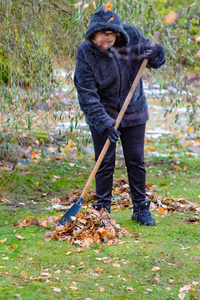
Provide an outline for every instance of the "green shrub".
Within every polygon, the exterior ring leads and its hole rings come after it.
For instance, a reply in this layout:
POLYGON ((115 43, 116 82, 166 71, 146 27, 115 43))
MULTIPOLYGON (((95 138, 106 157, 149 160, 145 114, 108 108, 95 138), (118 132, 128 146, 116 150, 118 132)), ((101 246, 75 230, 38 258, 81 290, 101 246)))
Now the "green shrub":
POLYGON ((7 142, 5 142, 0 144, 0 160, 3 160, 11 162, 15 162, 16 160, 21 158, 22 156, 21 150, 19 146, 15 144, 7 142))

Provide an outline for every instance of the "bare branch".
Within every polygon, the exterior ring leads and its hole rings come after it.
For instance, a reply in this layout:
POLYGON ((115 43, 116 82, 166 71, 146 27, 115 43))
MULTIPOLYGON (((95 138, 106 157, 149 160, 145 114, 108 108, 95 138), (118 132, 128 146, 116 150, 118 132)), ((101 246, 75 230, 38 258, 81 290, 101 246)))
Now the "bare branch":
MULTIPOLYGON (((61 11, 63 13, 69 16, 71 14, 69 12, 63 9, 57 5, 54 1, 50 0, 49 0, 51 4, 52 3, 54 6, 55 7, 61 11)), ((68 5, 68 7, 69 7, 69 6, 68 5)))

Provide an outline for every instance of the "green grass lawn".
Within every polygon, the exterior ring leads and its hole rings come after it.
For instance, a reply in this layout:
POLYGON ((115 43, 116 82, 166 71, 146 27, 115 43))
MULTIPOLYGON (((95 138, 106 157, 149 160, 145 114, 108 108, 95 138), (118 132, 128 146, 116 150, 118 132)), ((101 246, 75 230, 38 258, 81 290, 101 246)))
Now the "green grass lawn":
MULTIPOLYGON (((152 212, 158 227, 144 227, 131 220, 131 209, 111 212, 121 227, 129 228, 131 233, 140 233, 139 238, 122 238, 123 243, 115 246, 100 245, 96 244, 89 249, 83 249, 76 245, 70 245, 65 241, 61 242, 55 241, 45 242, 43 238, 47 230, 33 225, 22 228, 17 227, 17 219, 32 216, 41 218, 62 213, 45 209, 50 206, 49 200, 54 197, 59 197, 76 189, 82 190, 89 175, 93 162, 93 158, 84 156, 69 161, 68 159, 60 161, 53 160, 36 162, 27 168, 20 166, 13 173, 1 172, 1 182, 5 184, 1 189, 9 187, 5 193, 4 197, 10 200, 10 204, 0 204, 0 211, 1 215, 0 224, 0 299, 146 299, 179 299, 185 295, 184 299, 200 299, 200 277, 199 273, 200 261, 200 231, 198 222, 189 224, 184 221, 191 219, 200 219, 199 215, 191 212, 178 212, 163 216, 156 211, 152 212), (70 163, 76 165, 71 168, 70 163)), ((199 158, 183 155, 178 160, 173 157, 165 158, 148 157, 146 161, 147 167, 147 181, 153 184, 156 188, 158 195, 173 197, 181 197, 200 204, 199 193, 199 158)), ((120 159, 115 174, 115 178, 123 178, 127 176, 123 163, 120 159)))
POLYGON ((143 227, 130 220, 131 214, 130 210, 119 211, 111 213, 122 227, 128 227, 132 233, 140 233, 138 238, 123 239, 123 243, 115 246, 95 245, 90 249, 81 249, 75 245, 70 245, 66 242, 51 241, 46 243, 43 239, 46 229, 35 226, 20 228, 16 227, 18 216, 25 217, 32 213, 23 209, 13 211, 8 207, 1 207, 1 237, 0 252, 1 256, 0 271, 0 291, 1 299, 14 299, 18 298, 27 299, 124 299, 177 299, 181 287, 191 284, 191 288, 187 291, 185 299, 199 299, 200 288, 199 263, 200 242, 199 237, 200 232, 198 224, 187 225, 184 221, 193 217, 192 213, 174 213, 164 217, 156 212, 152 214, 157 222, 158 227, 143 227), (108 263, 102 261, 106 257, 110 259, 108 263), (22 239, 16 238, 16 232, 22 239))
POLYGON ((162 196, 169 197, 181 197, 186 199, 200 204, 200 161, 199 157, 191 157, 186 154, 177 160, 173 158, 156 158, 147 160, 147 182, 152 183, 157 186, 157 194, 162 196))

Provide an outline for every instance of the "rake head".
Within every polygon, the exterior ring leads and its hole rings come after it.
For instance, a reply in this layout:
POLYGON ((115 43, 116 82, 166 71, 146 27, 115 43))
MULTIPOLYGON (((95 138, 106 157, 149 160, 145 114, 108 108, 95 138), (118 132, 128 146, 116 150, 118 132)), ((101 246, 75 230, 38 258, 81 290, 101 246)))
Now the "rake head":
POLYGON ((71 221, 71 217, 75 217, 78 213, 81 208, 81 207, 83 203, 83 199, 81 196, 71 207, 62 217, 58 223, 58 225, 65 225, 65 224, 70 222, 71 221))

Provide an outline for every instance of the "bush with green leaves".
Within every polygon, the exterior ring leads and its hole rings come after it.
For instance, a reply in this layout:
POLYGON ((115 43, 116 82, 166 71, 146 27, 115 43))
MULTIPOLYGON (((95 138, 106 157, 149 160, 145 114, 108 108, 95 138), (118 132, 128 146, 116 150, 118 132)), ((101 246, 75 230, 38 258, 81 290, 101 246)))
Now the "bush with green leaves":
MULTIPOLYGON (((40 100, 45 102, 59 83, 53 71, 60 68, 65 69, 66 73, 70 74, 69 79, 71 85, 71 72, 74 68, 77 48, 84 38, 89 22, 90 16, 103 4, 107 1, 97 1, 35 0, 1 0, 0 18, 1 22, 0 45, 0 68, 1 72, 0 81, 0 97, 13 108, 13 100, 17 91, 21 88, 30 90, 37 89, 41 96, 40 100)), ((195 54, 199 51, 200 43, 194 39, 199 35, 200 19, 200 3, 191 1, 177 0, 173 1, 167 0, 134 1, 130 0, 112 0, 113 8, 120 16, 125 23, 133 24, 141 30, 151 41, 156 30, 160 32, 159 42, 163 45, 166 51, 167 60, 162 69, 150 71, 149 75, 163 88, 173 90, 168 99, 170 107, 181 105, 185 107, 191 124, 198 128, 199 124, 197 117, 197 112, 199 108, 198 90, 187 83, 186 78, 189 74, 200 71, 200 58, 195 54), (176 11, 178 17, 174 21, 167 25, 164 18, 172 11, 176 11)), ((14 105, 25 106, 24 97, 19 93, 18 101, 14 105)), ((27 101, 27 110, 31 109, 30 101, 27 101)), ((5 105, 1 103, 1 109, 5 111, 5 105)))

